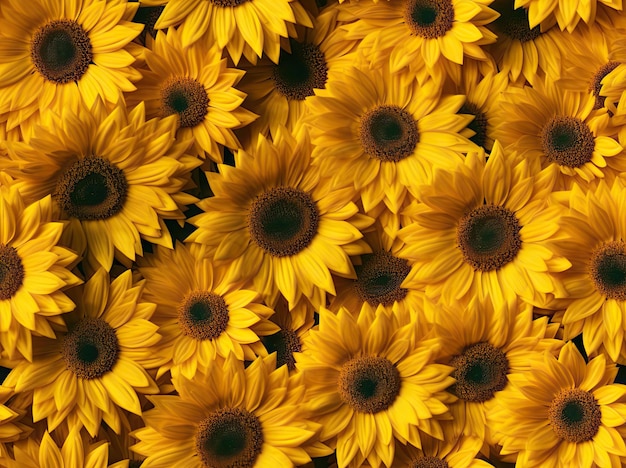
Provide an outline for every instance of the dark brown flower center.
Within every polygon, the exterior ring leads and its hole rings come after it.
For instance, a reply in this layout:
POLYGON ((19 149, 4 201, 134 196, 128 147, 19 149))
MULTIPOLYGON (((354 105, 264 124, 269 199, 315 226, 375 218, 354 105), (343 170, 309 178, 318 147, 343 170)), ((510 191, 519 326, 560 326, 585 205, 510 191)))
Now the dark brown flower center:
POLYGON ((278 332, 269 336, 264 336, 261 340, 269 354, 276 352, 277 354, 277 368, 287 364, 289 372, 295 370, 295 360, 294 353, 303 351, 300 339, 295 330, 282 329, 278 332))
POLYGON ((592 158, 595 145, 595 141, 594 136, 588 126, 578 118, 566 116, 555 116, 544 126, 541 136, 542 147, 547 159, 551 162, 572 168, 579 167, 590 161, 592 158))
POLYGON ((594 109, 599 109, 604 107, 604 97, 600 96, 602 86, 601 82, 604 78, 607 75, 620 65, 620 63, 615 61, 610 61, 598 69, 594 75, 591 82, 589 87, 589 91, 593 94, 596 99, 594 109))
POLYGON ((229 321, 229 312, 228 307, 222 296, 206 291, 193 291, 187 295, 178 307, 178 318, 179 324, 184 334, 197 340, 213 340, 218 338, 227 328, 229 321))
POLYGON ((323 52, 316 45, 308 43, 302 44, 292 40, 290 41, 291 47, 291 54, 282 49, 278 64, 274 66, 272 76, 276 89, 289 100, 304 100, 305 98, 314 94, 314 88, 325 88, 328 70, 323 52))
POLYGON ((449 467, 448 463, 444 460, 436 457, 430 456, 424 456, 414 460, 413 460, 409 466, 409 468, 447 468, 449 467))
POLYGON ((357 275, 357 279, 354 283, 355 289, 361 300, 368 302, 370 305, 375 306, 382 304, 386 306, 393 305, 394 302, 399 301, 405 298, 409 290, 399 287, 410 272, 410 267, 405 259, 398 258, 385 251, 381 251, 373 254, 364 256, 362 265, 357 265, 355 268, 357 275))
POLYGON ((7 300, 14 296, 23 284, 24 276, 24 269, 22 261, 15 248, 4 244, 0 244, 0 300, 7 300))
POLYGON ((252 240, 261 248, 273 256, 280 257, 294 255, 306 248, 312 241, 317 233, 319 222, 319 214, 316 204, 310 194, 298 189, 290 187, 275 187, 259 195, 251 204, 248 219, 249 232, 252 240))
POLYGON ((578 443, 590 440, 596 435, 601 424, 601 411, 595 397, 591 393, 578 388, 568 388, 560 391, 553 400, 548 411, 548 417, 552 428, 558 437, 562 440, 572 443, 578 443))
POLYGON ((99 318, 84 318, 73 327, 64 339, 62 346, 62 355, 66 363, 66 367, 78 377, 84 379, 95 379, 112 370, 117 361, 119 352, 119 343, 114 329, 105 321, 99 318))
POLYGON ((496 270, 504 266, 514 259, 521 247, 521 240, 519 232, 521 228, 518 220, 514 213, 502 206, 490 205, 482 205, 472 210, 460 220, 457 230, 457 240, 465 261, 471 265, 475 270, 486 271, 496 270))
POLYGON ((397 162, 411 155, 419 141, 419 135, 416 123, 411 114, 397 106, 387 105, 381 105, 367 112, 361 117, 359 135, 363 149, 367 155, 385 162, 397 162))
POLYGON ((172 77, 164 82, 161 88, 161 115, 165 117, 176 113, 180 117, 179 124, 180 127, 194 127, 202 122, 208 112, 209 100, 208 95, 203 85, 194 78, 184 77, 172 77))
POLYGON ((620 301, 626 300, 626 244, 621 241, 612 241, 604 244, 593 252, 590 263, 590 275, 598 291, 610 299, 614 299, 620 301))
POLYGON ((472 402, 483 402, 492 398, 495 392, 504 389, 508 381, 507 376, 509 369, 508 359, 503 351, 487 342, 482 342, 467 347, 461 355, 453 357, 451 364, 455 369, 453 376, 457 381, 451 389, 454 394, 461 399, 472 402))
POLYGON ((77 81, 84 75, 92 61, 93 56, 91 43, 88 35, 80 24, 73 20, 63 19, 59 20, 53 20, 40 27, 32 36, 30 53, 32 62, 37 71, 48 81, 58 84, 64 84, 77 81))
POLYGON ((489 6, 500 14, 499 18, 495 20, 494 25, 497 32, 507 36, 514 40, 517 40, 523 43, 534 40, 542 34, 539 26, 530 29, 528 14, 526 9, 522 7, 515 9, 513 7, 513 2, 509 0, 504 0, 495 2, 495 3, 489 6))
POLYGON ((212 3, 217 6, 226 8, 229 7, 236 7, 251 0, 208 0, 212 3))
POLYGON ((478 106, 470 102, 466 102, 459 111, 460 114, 469 114, 475 117, 474 118, 467 127, 476 133, 469 139, 479 146, 484 147, 487 140, 487 116, 482 112, 478 106))
POLYGON ((409 0, 406 2, 404 18, 412 33, 427 39, 434 39, 444 36, 452 27, 455 16, 454 12, 454 8, 451 0, 409 0))
POLYGON ((127 183, 124 172, 106 159, 94 156, 90 156, 75 162, 59 177, 53 196, 68 215, 83 220, 93 220, 109 218, 122 210, 127 192, 127 183))
POLYGON ((205 467, 216 468, 252 467, 261 451, 264 438, 261 424, 257 417, 243 409, 237 408, 217 409, 199 424, 196 435, 196 450, 199 457, 205 467))
POLYGON ((360 356, 352 359, 344 364, 340 372, 338 381, 339 393, 343 401, 356 411, 373 414, 384 410, 393 404, 400 391, 401 381, 399 372, 393 364, 386 358, 377 356, 360 356))

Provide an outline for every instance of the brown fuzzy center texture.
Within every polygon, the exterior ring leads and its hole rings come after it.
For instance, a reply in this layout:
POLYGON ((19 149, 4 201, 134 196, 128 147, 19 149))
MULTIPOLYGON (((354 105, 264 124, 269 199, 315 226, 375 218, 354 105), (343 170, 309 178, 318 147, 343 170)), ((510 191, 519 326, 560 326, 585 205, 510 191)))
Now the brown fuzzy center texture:
POLYGON ((493 398, 495 392, 504 389, 508 381, 507 376, 509 369, 508 359, 503 351, 487 342, 481 342, 466 348, 463 353, 452 358, 451 364, 455 369, 453 376, 457 381, 452 388, 452 392, 461 399, 472 402, 483 402, 493 398))
POLYGON ((184 334, 197 340, 213 340, 218 338, 227 328, 229 321, 229 312, 228 307, 222 296, 206 291, 193 291, 187 295, 178 307, 178 322, 184 334))
POLYGON ((390 253, 385 251, 381 251, 373 254, 364 256, 362 265, 354 266, 357 274, 357 279, 354 283, 355 290, 361 300, 367 302, 374 307, 382 304, 386 306, 393 305, 394 302, 400 301, 406 297, 408 290, 400 287, 402 283, 410 271, 410 267, 405 259, 397 258, 390 253))
POLYGON ((598 291, 604 295, 609 299, 614 299, 620 301, 626 300, 626 244, 622 241, 612 241, 604 244, 595 250, 592 255, 590 263, 590 275, 598 291))
POLYGON ((419 141, 419 135, 416 122, 408 112, 398 106, 388 105, 381 105, 368 111, 361 117, 359 131, 362 148, 367 155, 385 162, 398 162, 407 157, 412 155, 419 141))
POLYGON ((115 331, 105 320, 98 318, 84 318, 75 325, 66 336, 62 345, 62 353, 67 368, 80 378, 88 380, 98 378, 112 370, 117 361, 119 353, 119 342, 115 331))
POLYGON ((454 7, 451 0, 408 0, 405 5, 404 19, 412 34, 428 39, 435 39, 443 36, 452 28, 455 17, 454 7))
POLYGON ((8 246, 4 244, 0 244, 0 300, 7 300, 14 296, 22 285, 25 273, 21 258, 14 247, 8 246))
POLYGON ((179 116, 179 123, 180 127, 187 128, 194 127, 202 123, 208 112, 209 104, 209 98, 205 88, 200 82, 193 78, 185 77, 172 77, 164 82, 161 87, 161 115, 164 117, 175 114, 179 116))
POLYGON ((562 440, 572 443, 579 443, 591 440, 596 435, 601 424, 601 410, 593 394, 578 388, 569 388, 561 390, 553 400, 548 411, 548 417, 552 428, 558 437, 562 440))
POLYGON ((327 80, 328 70, 324 54, 317 45, 308 43, 302 44, 291 40, 291 53, 281 50, 279 61, 273 68, 272 77, 276 89, 289 100, 302 100, 314 94, 314 89, 324 89, 327 80))
POLYGON ((545 125, 542 131, 541 138, 542 147, 548 161, 564 166, 573 168, 580 167, 591 160, 595 146, 595 139, 593 134, 587 125, 578 118, 566 116, 555 116, 545 125))

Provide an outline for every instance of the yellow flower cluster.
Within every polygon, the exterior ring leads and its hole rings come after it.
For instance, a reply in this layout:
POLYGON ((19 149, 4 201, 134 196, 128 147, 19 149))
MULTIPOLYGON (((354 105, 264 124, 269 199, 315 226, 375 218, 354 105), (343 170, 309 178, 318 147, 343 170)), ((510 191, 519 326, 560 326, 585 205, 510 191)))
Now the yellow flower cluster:
POLYGON ((340 468, 617 467, 626 466, 626 217, 626 17, 619 0, 1 0, 0 11, 0 466, 11 468, 219 468, 336 467, 340 468))

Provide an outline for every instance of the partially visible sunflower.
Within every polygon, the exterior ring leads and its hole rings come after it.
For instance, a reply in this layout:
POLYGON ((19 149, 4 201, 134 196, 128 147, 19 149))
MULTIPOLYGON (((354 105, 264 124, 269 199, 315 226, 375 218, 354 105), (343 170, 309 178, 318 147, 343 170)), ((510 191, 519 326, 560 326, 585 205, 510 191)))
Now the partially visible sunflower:
POLYGON ((171 236, 165 224, 164 219, 185 219, 181 209, 197 199, 181 191, 189 184, 191 170, 201 164, 200 160, 187 153, 191 140, 175 140, 176 116, 146 121, 143 105, 139 105, 129 113, 121 102, 109 113, 99 101, 92 107, 80 106, 77 112, 44 113, 42 123, 26 142, 7 142, 10 159, 2 162, 3 168, 20 183, 20 190, 27 200, 36 200, 51 194, 62 217, 69 220, 69 228, 76 237, 84 236, 87 242, 86 261, 93 270, 101 266, 108 270, 112 264, 114 256, 122 262, 128 262, 143 253, 141 239, 172 248, 171 236))
POLYGON ((306 419, 301 400, 305 389, 295 376, 290 376, 286 367, 276 369, 274 357, 258 358, 244 369, 244 364, 231 354, 224 361, 208 368, 206 373, 198 373, 192 381, 181 377, 174 382, 180 395, 162 395, 148 397, 155 407, 144 414, 145 427, 134 432, 134 437, 139 441, 131 450, 147 457, 141 464, 142 468, 177 466, 189 468, 212 467, 245 467, 268 468, 298 466, 308 463, 312 456, 327 455, 330 451, 316 441, 319 426, 306 419))
POLYGON ((501 391, 508 387, 511 376, 528 371, 532 359, 541 359, 546 350, 556 356, 563 344, 562 340, 556 338, 559 323, 548 323, 548 316, 533 320, 533 309, 531 305, 519 303, 494 307, 491 301, 474 297, 469 302, 447 307, 434 307, 435 335, 441 339, 442 350, 437 361, 455 368, 452 375, 457 381, 448 390, 459 399, 449 406, 453 419, 445 428, 447 439, 454 440, 461 435, 476 437, 489 444, 493 444, 492 433, 487 416, 502 403, 500 399, 501 391))
POLYGON ((532 363, 531 369, 514 380, 512 385, 501 393, 500 397, 503 404, 491 414, 490 422, 502 448, 502 454, 518 454, 516 466, 521 468, 557 466, 620 468, 626 460, 626 446, 623 441, 626 436, 626 386, 613 383, 618 370, 615 365, 607 363, 604 356, 599 356, 586 363, 573 342, 568 342, 561 350, 558 358, 546 352, 543 359, 532 363))
POLYGON ((0 114, 8 115, 7 126, 11 129, 25 122, 43 109, 52 108, 58 111, 64 108, 73 107, 82 102, 91 107, 99 98, 109 105, 116 103, 121 98, 121 92, 135 90, 133 83, 142 76, 134 67, 135 58, 128 50, 128 45, 142 31, 142 25, 131 22, 139 4, 120 0, 78 0, 71 2, 52 2, 44 0, 35 0, 25 3, 18 0, 6 0, 0 11, 0 21, 5 25, 0 32, 0 114))
POLYGON ((138 393, 157 393, 159 389, 144 367, 158 367, 160 360, 154 356, 154 349, 160 339, 156 325, 149 321, 156 306, 142 300, 143 282, 133 284, 130 269, 111 281, 105 270, 99 269, 84 285, 75 311, 64 316, 69 332, 58 334, 57 339, 35 338, 33 346, 33 362, 21 361, 11 371, 3 383, 3 387, 18 393, 32 394, 32 413, 34 423, 46 419, 49 432, 61 427, 80 429, 83 425, 93 438, 103 422, 119 433, 126 417, 124 411, 141 414, 138 393))
POLYGON ((492 0, 405 0, 378 3, 366 2, 358 2, 341 6, 339 19, 347 23, 342 27, 348 31, 347 39, 362 39, 360 49, 378 65, 388 64, 392 74, 408 68, 423 77, 423 71, 441 78, 446 75, 455 76, 459 74, 451 70, 457 69, 467 58, 485 61, 489 58, 482 48, 484 45, 495 42, 496 36, 486 26, 497 18, 497 13, 488 7, 492 0))
POLYGON ((471 122, 472 116, 457 114, 466 99, 461 95, 441 96, 441 84, 433 79, 420 85, 417 81, 384 69, 368 70, 354 67, 344 71, 343 79, 328 83, 326 89, 318 90, 310 102, 308 119, 315 162, 331 175, 333 186, 351 186, 360 197, 366 214, 382 203, 393 213, 398 213, 403 204, 408 191, 429 180, 434 167, 453 167, 463 162, 463 153, 477 149, 461 132, 471 122))
POLYGON ((320 326, 310 331, 303 341, 303 352, 296 355, 296 368, 302 373, 306 388, 305 397, 313 418, 322 425, 320 440, 336 448, 338 465, 342 467, 362 467, 366 462, 371 466, 393 466, 396 442, 420 446, 421 432, 440 439, 444 436, 439 422, 447 417, 448 409, 446 404, 454 400, 453 396, 444 390, 455 382, 449 375, 453 368, 433 362, 440 344, 437 338, 427 339, 417 335, 415 321, 401 325, 383 306, 374 311, 365 308, 358 312, 342 308, 336 313, 320 307, 320 326))
POLYGON ((564 312, 556 317, 564 324, 564 339, 571 339, 583 331, 583 341, 586 352, 591 355, 603 347, 614 362, 626 363, 626 343, 624 339, 626 328, 626 226, 623 215, 626 204, 626 188, 619 178, 610 186, 602 182, 596 189, 584 191, 576 186, 566 194, 569 201, 569 210, 560 218, 559 225, 560 234, 554 241, 553 249, 569 261, 573 266, 558 276, 566 291, 563 307, 564 312))
POLYGON ((159 332, 163 337, 155 352, 162 354, 167 362, 159 368, 158 376, 171 369, 173 377, 179 373, 191 380, 198 369, 215 364, 216 356, 227 357, 232 351, 239 360, 253 360, 258 355, 267 355, 258 335, 268 335, 278 331, 278 327, 267 320, 274 312, 261 303, 257 292, 240 288, 237 283, 230 283, 224 279, 224 271, 214 266, 201 247, 195 244, 193 249, 178 243, 175 249, 157 248, 154 254, 140 260, 138 270, 146 280, 144 299, 157 304, 152 321, 159 326, 159 332))
POLYGON ((494 466, 481 459, 477 458, 483 442, 479 438, 463 437, 457 440, 446 440, 442 441, 431 437, 424 436, 422 439, 422 446, 419 448, 409 445, 398 445, 395 460, 398 466, 404 466, 412 468, 486 468, 494 466))
POLYGON ((569 262, 554 253, 548 242, 558 230, 557 217, 561 210, 555 206, 548 206, 546 196, 552 187, 531 174, 527 163, 512 155, 506 156, 497 140, 486 164, 484 153, 469 153, 464 163, 455 170, 440 170, 435 173, 432 183, 423 187, 419 196, 420 203, 415 203, 407 214, 414 222, 400 230, 398 235, 407 244, 405 256, 415 260, 415 278, 424 284, 429 297, 451 305, 462 299, 475 296, 482 300, 489 297, 496 309, 519 298, 536 304, 547 301, 547 295, 559 291, 559 285, 553 275, 570 267, 569 262))
POLYGON ((171 27, 166 33, 160 31, 154 40, 148 40, 150 48, 144 53, 147 70, 143 72, 143 78, 136 83, 137 90, 125 95, 128 107, 132 107, 145 102, 146 118, 178 116, 178 127, 176 138, 186 140, 193 136, 195 152, 204 159, 205 153, 216 162, 222 162, 222 153, 219 144, 235 150, 240 145, 232 130, 247 125, 256 118, 255 114, 240 106, 247 95, 234 87, 244 75, 243 71, 227 67, 227 60, 223 59, 219 50, 195 44, 184 49, 181 42, 181 34, 171 27))
POLYGON ((260 292, 268 305, 273 306, 280 291, 293 306, 302 294, 316 306, 325 304, 325 293, 336 294, 331 273, 353 278, 355 274, 348 255, 366 254, 370 249, 362 240, 361 229, 371 224, 373 220, 358 213, 358 208, 352 201, 353 190, 329 188, 319 168, 311 165, 309 143, 306 138, 298 142, 284 129, 280 129, 272 143, 260 135, 250 153, 240 150, 235 154, 235 168, 225 165, 218 165, 220 173, 206 173, 213 195, 197 204, 205 212, 190 219, 191 223, 198 227, 186 240, 208 245, 208 253, 214 261, 228 268, 228 281, 251 282, 254 290, 260 292))
POLYGON ((310 16, 298 0, 170 0, 166 3, 161 0, 150 4, 166 4, 164 9, 155 25, 156 30, 177 26, 181 33, 183 48, 203 39, 206 44, 217 44, 220 50, 226 49, 236 65, 243 54, 249 61, 253 62, 264 53, 277 64, 280 51, 280 38, 296 37, 295 24, 312 27, 310 16))
POLYGON ((23 358, 32 361, 32 336, 56 337, 52 325, 62 324, 61 314, 74 310, 75 304, 64 292, 82 281, 70 271, 78 262, 77 254, 62 246, 60 240, 65 226, 62 222, 53 222, 52 197, 47 196, 30 204, 25 202, 16 184, 4 174, 0 174, 0 214, 2 226, 0 233, 0 342, 2 354, 9 359, 23 358))
POLYGON ((509 88, 500 101, 496 119, 498 123, 494 131, 494 136, 499 139, 506 149, 517 151, 521 157, 528 159, 533 172, 545 171, 554 182, 556 189, 569 189, 574 182, 586 185, 597 179, 606 178, 610 180, 626 169, 626 156, 621 145, 617 142, 610 126, 606 108, 594 110, 596 98, 585 91, 579 92, 568 91, 548 81, 535 83, 533 87, 509 88))
POLYGON ((595 20, 596 12, 598 4, 602 4, 615 10, 622 11, 622 0, 590 0, 582 2, 572 2, 569 0, 515 0, 515 8, 524 8, 528 10, 529 23, 531 28, 545 24, 554 24, 555 21, 561 30, 566 30, 570 33, 574 31, 581 19, 587 24, 593 24, 595 20))

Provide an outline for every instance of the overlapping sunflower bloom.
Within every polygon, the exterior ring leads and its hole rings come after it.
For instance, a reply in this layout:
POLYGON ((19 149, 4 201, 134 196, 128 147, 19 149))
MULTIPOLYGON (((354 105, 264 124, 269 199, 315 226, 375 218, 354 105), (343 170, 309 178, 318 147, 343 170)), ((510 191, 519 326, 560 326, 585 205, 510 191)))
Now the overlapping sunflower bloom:
POLYGON ((626 464, 626 186, 626 15, 619 0, 4 0, 0 2, 0 467, 93 468, 396 468, 472 468, 485 467, 616 468, 626 464))

